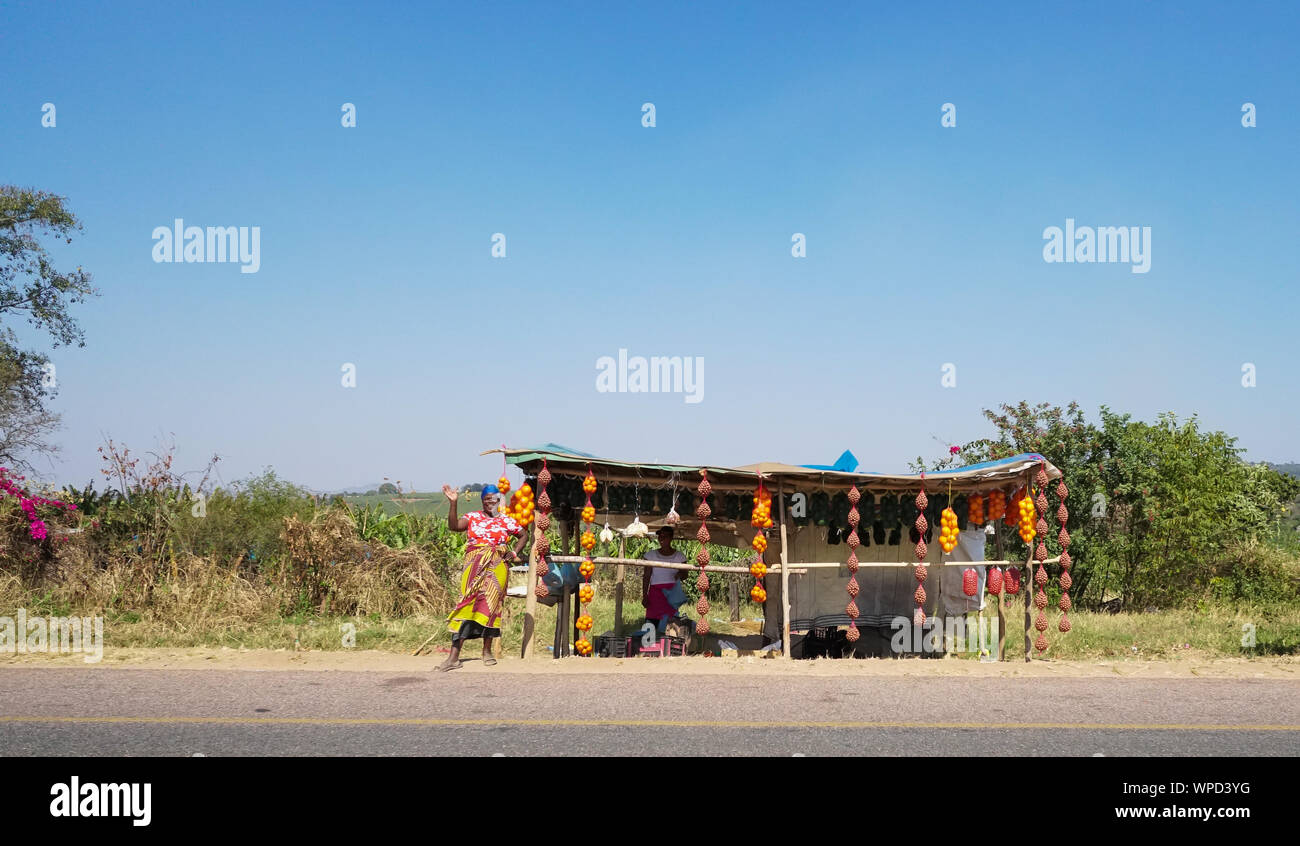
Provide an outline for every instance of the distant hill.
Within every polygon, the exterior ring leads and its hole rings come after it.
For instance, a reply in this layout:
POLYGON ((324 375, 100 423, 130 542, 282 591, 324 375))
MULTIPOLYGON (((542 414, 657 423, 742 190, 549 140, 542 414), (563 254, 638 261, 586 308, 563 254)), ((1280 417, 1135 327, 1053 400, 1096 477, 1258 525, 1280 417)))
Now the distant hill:
POLYGON ((1279 472, 1296 478, 1300 478, 1300 463, 1267 463, 1271 468, 1279 472))
MULTIPOLYGON (((316 492, 323 494, 363 494, 373 491, 377 491, 383 484, 397 484, 391 480, 387 482, 383 481, 375 482, 366 485, 362 485, 342 487, 336 487, 316 492)), ((404 484, 400 487, 409 489, 409 484, 404 484)))
POLYGON ((362 508, 373 505, 380 505, 388 515, 401 512, 420 515, 433 514, 439 516, 445 516, 447 512, 447 502, 440 492, 409 493, 405 496, 385 495, 349 495, 344 498, 350 505, 362 508))
POLYGON ((363 494, 369 491, 377 491, 380 483, 373 483, 368 485, 346 486, 333 487, 326 489, 313 490, 313 492, 322 495, 363 494))

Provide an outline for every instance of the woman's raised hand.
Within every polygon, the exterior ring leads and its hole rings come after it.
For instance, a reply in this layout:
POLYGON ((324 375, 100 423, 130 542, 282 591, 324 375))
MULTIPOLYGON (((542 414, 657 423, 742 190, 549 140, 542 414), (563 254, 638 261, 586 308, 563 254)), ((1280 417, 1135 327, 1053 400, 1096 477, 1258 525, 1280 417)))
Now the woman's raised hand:
POLYGON ((442 492, 445 498, 450 502, 456 502, 458 498, 458 491, 451 486, 446 484, 442 485, 442 492))

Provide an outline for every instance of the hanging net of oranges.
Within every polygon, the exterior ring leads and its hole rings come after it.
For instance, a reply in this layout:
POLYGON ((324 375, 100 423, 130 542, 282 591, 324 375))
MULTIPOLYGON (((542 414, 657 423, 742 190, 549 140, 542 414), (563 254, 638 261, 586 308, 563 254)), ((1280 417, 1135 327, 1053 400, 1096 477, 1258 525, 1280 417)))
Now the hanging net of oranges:
POLYGON ((772 497, 760 480, 759 485, 753 497, 753 508, 751 512, 751 526, 761 529, 772 528, 774 524, 771 516, 772 504, 772 497))
POLYGON ((1034 502, 1026 495, 1022 495, 1017 505, 1019 520, 1018 518, 1019 534, 1023 542, 1028 545, 1032 543, 1036 534, 1035 524, 1036 516, 1034 502))
POLYGON ((530 525, 534 518, 535 503, 531 487, 526 483, 512 494, 505 510, 506 514, 517 521, 520 525, 526 527, 530 525))
POLYGON ((983 496, 979 494, 973 494, 968 497, 967 503, 968 509, 967 520, 969 524, 976 528, 981 527, 985 524, 985 501, 983 496))
POLYGON ((1003 517, 1004 525, 1011 527, 1019 526, 1020 521, 1020 504, 1024 499, 1026 495, 1025 488, 1021 487, 1014 492, 1006 509, 1003 517))
POLYGON ((589 465, 588 472, 582 482, 582 489, 585 495, 585 503, 580 515, 583 523, 583 530, 580 541, 585 557, 579 566, 579 572, 585 583, 579 586, 580 615, 575 623, 576 627, 583 635, 575 642, 574 646, 579 655, 586 656, 592 654, 593 648, 587 634, 594 624, 589 611, 589 604, 594 597, 594 587, 589 583, 596 569, 591 555, 596 545, 596 534, 594 530, 595 509, 591 498, 597 487, 597 481, 589 465))
POLYGON ((750 544, 757 556, 749 567, 749 571, 755 582, 749 592, 751 600, 759 604, 765 603, 767 596, 764 581, 767 571, 767 567, 763 560, 768 546, 768 540, 763 530, 774 525, 771 515, 772 501, 771 496, 760 479, 758 487, 754 494, 750 520, 751 524, 756 530, 750 544))
POLYGON ((503 442, 501 446, 502 458, 502 471, 501 475, 497 481, 497 488, 502 497, 511 492, 511 484, 507 475, 506 446, 503 442))
POLYGON ((763 558, 768 547, 768 540, 763 531, 774 525, 771 515, 772 501, 771 496, 760 479, 758 487, 753 496, 753 504, 750 521, 752 526, 757 530, 751 540, 751 546, 758 558, 750 565, 750 572, 757 582, 751 587, 750 596, 753 601, 760 604, 765 602, 767 596, 763 581, 767 571, 763 558))
POLYGON ((940 545, 944 553, 950 553, 957 547, 958 525, 958 519, 956 513, 950 508, 945 508, 941 513, 941 522, 940 545))
POLYGON ((998 491, 989 492, 987 502, 987 516, 989 521, 996 521, 1004 518, 1006 514, 1006 496, 1004 491, 998 491))

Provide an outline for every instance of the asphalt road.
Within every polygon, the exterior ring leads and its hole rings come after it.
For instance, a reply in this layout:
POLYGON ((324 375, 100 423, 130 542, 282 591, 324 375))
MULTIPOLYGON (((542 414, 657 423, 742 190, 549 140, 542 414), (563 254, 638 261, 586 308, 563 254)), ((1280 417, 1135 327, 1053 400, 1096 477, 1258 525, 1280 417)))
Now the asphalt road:
POLYGON ((412 674, 369 671, 109 670, 94 668, 7 668, 0 671, 0 756, 379 755, 848 755, 1159 755, 1297 756, 1300 750, 1300 682, 1256 679, 762 677, 461 672, 412 674))

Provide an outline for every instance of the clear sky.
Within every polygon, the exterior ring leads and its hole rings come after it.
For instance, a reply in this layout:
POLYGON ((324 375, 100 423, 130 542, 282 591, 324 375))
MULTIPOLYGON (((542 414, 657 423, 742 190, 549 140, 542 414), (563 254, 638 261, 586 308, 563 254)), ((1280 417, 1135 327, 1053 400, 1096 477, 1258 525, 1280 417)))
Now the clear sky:
POLYGON ((0 92, 0 180, 62 194, 86 229, 58 260, 90 269, 103 295, 80 309, 87 347, 56 352, 63 457, 46 475, 76 484, 94 475, 104 435, 142 450, 174 437, 182 468, 219 452, 226 482, 271 465, 284 476, 321 490, 398 478, 421 489, 496 477, 501 464, 480 450, 553 441, 609 457, 732 464, 766 460, 827 464, 851 447, 869 470, 904 471, 907 460, 990 432, 980 410, 1021 399, 1111 407, 1148 420, 1166 409, 1238 435, 1253 460, 1300 459, 1296 232, 1300 217, 1300 10, 1291 3, 909 4, 510 4, 138 4, 0 3, 6 70, 0 92), (180 217, 190 226, 260 226, 260 270, 245 274, 233 263, 154 263, 152 231, 180 217), (703 400, 688 404, 681 393, 598 393, 596 361, 624 349, 631 355, 703 357, 703 400), (1128 263, 1045 263, 1043 230, 1075 225, 1151 227, 1150 272, 1135 275, 1128 263), (341 126, 342 103, 356 105, 356 127, 341 126), (806 235, 806 258, 791 256, 793 233, 806 235), (1242 127, 1242 104, 1255 103, 1257 126, 1242 127), (356 388, 342 387, 342 364, 356 365, 356 388), (1255 364, 1257 387, 1242 387, 1242 364, 1255 364), (943 103, 956 106, 956 127, 941 127, 943 103), (491 256, 493 233, 506 235, 506 257, 491 256), (56 105, 56 127, 41 126, 44 103, 56 105), (941 385, 944 363, 956 365, 956 387, 941 385), (655 127, 641 125, 645 102, 655 104, 655 127))

